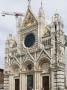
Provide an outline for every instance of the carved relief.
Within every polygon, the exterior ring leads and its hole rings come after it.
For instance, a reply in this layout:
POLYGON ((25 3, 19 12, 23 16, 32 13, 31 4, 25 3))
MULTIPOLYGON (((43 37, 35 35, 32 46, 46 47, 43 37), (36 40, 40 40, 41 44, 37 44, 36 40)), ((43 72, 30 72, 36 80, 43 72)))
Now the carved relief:
POLYGON ((27 17, 25 17, 23 25, 24 27, 33 25, 33 24, 37 23, 37 21, 31 12, 29 8, 26 16, 27 17))

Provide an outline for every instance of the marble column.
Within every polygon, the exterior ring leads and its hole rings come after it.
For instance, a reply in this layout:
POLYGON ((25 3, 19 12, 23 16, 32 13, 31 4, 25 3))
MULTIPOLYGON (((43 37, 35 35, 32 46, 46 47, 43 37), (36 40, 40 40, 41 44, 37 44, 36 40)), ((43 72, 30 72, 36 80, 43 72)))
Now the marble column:
POLYGON ((35 71, 34 78, 34 90, 41 90, 41 79, 40 72, 38 70, 36 73, 35 71))
POLYGON ((20 90, 27 90, 27 78, 25 73, 21 73, 20 76, 20 90))
POLYGON ((50 77, 50 88, 48 89, 53 90, 54 90, 54 72, 51 68, 50 77))
POLYGON ((15 76, 11 75, 9 77, 9 90, 15 90, 15 88, 14 77, 15 76))

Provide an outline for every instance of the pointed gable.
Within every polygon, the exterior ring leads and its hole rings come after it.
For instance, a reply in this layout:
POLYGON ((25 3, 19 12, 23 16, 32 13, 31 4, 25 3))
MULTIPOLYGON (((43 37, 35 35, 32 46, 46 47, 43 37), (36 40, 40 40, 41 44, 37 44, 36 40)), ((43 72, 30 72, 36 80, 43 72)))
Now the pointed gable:
POLYGON ((28 9, 26 15, 24 19, 23 24, 24 27, 29 26, 30 26, 37 23, 37 20, 36 19, 29 8, 28 9))

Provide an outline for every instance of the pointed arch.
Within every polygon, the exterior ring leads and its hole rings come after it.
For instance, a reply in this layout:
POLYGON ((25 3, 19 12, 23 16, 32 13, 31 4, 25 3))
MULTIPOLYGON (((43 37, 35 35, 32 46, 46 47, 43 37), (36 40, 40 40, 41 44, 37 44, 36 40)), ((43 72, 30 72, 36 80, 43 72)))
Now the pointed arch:
POLYGON ((28 60, 24 62, 22 63, 24 64, 22 64, 26 71, 27 69, 28 71, 28 65, 31 65, 32 69, 34 68, 34 62, 32 60, 28 60))

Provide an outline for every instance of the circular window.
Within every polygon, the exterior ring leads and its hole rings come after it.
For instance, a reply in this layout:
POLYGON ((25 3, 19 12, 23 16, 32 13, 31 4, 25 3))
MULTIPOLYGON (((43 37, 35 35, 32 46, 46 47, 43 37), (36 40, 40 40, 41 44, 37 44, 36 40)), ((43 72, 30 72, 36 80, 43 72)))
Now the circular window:
POLYGON ((35 37, 33 33, 28 34, 25 38, 25 39, 24 43, 26 47, 30 47, 34 44, 35 40, 35 37))

